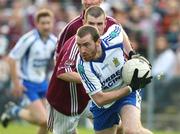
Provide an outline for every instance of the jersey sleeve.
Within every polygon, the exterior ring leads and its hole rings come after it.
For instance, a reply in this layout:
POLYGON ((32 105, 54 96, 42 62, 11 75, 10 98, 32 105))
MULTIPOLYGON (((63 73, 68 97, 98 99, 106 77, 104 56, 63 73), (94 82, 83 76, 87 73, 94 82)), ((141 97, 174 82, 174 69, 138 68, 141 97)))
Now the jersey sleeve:
POLYGON ((101 40, 102 40, 106 48, 113 47, 118 46, 116 47, 121 47, 122 49, 123 45, 123 30, 121 25, 117 24, 113 24, 113 25, 109 27, 109 28, 105 34, 101 36, 101 40))
POLYGON ((79 56, 78 57, 76 67, 81 77, 81 80, 86 91, 86 94, 87 92, 90 96, 102 90, 100 81, 96 76, 91 69, 90 64, 89 62, 83 62, 79 56))
POLYGON ((71 38, 64 44, 66 45, 62 48, 65 50, 61 51, 61 52, 65 53, 63 55, 63 57, 58 57, 62 59, 61 60, 59 63, 58 68, 56 75, 57 76, 58 76, 63 73, 75 71, 76 69, 76 65, 75 67, 76 62, 76 58, 78 53, 78 49, 76 44, 75 43, 75 38, 71 38))
POLYGON ((12 50, 10 51, 9 56, 14 59, 19 60, 21 59, 27 50, 30 46, 36 39, 34 36, 30 37, 29 37, 25 35, 21 37, 16 44, 12 50))

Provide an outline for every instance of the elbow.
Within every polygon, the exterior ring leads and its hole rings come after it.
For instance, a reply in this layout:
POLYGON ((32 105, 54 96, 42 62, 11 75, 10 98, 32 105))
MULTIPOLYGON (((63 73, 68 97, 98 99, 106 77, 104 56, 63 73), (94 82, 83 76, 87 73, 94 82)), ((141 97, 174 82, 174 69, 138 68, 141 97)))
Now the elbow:
POLYGON ((103 107, 106 103, 104 99, 102 98, 104 97, 98 97, 100 98, 95 98, 94 101, 98 107, 103 107))
POLYGON ((91 97, 96 105, 99 107, 101 107, 107 104, 107 99, 106 95, 102 92, 99 92, 95 94, 91 96, 91 97))

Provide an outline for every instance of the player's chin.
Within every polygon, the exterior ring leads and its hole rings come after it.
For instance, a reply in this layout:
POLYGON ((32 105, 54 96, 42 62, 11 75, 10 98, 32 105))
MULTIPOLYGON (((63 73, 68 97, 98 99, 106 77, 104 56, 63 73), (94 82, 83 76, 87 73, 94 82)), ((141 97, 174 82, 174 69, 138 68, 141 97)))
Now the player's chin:
POLYGON ((83 56, 83 59, 86 61, 90 61, 91 59, 89 57, 85 56, 83 56))

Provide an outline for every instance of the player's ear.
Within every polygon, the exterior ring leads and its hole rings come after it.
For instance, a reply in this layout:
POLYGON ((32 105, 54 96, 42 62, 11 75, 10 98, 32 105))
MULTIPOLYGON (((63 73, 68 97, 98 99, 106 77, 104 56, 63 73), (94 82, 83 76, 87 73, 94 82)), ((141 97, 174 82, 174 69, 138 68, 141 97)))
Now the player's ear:
POLYGON ((85 19, 82 20, 84 26, 86 23, 85 19))
POLYGON ((96 42, 96 46, 100 45, 101 41, 99 38, 96 42))
POLYGON ((107 24, 107 20, 105 18, 105 27, 107 24))

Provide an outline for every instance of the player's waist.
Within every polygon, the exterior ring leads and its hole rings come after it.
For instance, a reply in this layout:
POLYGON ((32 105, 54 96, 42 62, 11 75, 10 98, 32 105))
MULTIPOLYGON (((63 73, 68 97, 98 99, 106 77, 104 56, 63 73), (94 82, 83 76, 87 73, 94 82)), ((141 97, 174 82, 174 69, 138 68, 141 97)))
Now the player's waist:
POLYGON ((21 72, 20 75, 21 79, 24 80, 39 84, 40 83, 41 83, 47 79, 47 74, 46 76, 45 72, 41 73, 32 72, 28 73, 24 72, 21 72))

